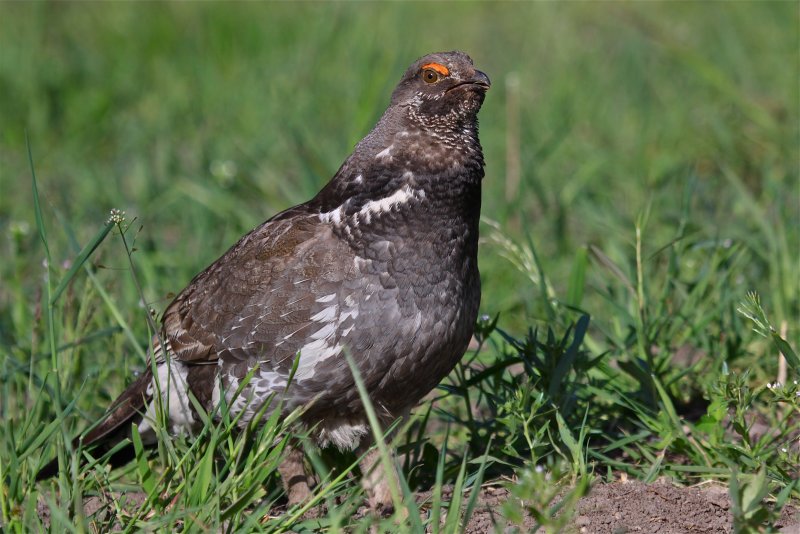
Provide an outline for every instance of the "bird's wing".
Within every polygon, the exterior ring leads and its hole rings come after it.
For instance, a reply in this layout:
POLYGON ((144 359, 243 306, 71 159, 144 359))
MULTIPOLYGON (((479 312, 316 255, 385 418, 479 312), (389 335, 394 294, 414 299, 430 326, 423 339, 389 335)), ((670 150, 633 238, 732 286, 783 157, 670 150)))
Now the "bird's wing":
POLYGON ((308 339, 329 323, 339 319, 339 303, 343 281, 356 279, 354 262, 341 260, 348 247, 334 236, 329 225, 320 224, 318 215, 302 215, 268 221, 245 236, 224 255, 196 277, 164 312, 162 338, 169 343, 171 356, 191 364, 216 363, 221 359, 234 368, 230 372, 241 377, 256 364, 282 371, 291 368, 292 358, 308 339))

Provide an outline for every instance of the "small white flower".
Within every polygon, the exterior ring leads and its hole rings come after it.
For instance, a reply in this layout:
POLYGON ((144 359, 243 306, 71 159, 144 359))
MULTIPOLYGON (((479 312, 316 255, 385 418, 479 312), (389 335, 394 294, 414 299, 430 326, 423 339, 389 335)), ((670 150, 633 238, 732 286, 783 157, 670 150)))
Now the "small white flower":
POLYGON ((113 223, 114 224, 121 224, 125 219, 125 212, 121 210, 115 208, 110 210, 110 215, 107 221, 107 224, 113 223))
POLYGON ((783 453, 787 453, 788 452, 787 448, 781 448, 781 452, 783 453))

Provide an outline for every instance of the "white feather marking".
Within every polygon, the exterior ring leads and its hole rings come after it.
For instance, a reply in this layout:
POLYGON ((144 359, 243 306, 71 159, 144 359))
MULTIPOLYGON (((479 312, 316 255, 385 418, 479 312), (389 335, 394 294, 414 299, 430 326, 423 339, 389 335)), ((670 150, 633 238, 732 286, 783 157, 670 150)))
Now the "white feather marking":
POLYGON ((414 332, 418 331, 421 325, 422 321, 422 313, 418 311, 416 314, 413 329, 412 327, 413 332, 414 332))
POLYGON ((285 336, 284 337, 283 339, 286 340, 290 339, 296 333, 310 325, 312 323, 307 323, 296 330, 285 336))
POLYGON ((376 154, 375 159, 387 159, 391 158, 391 151, 393 147, 393 144, 387 147, 383 150, 376 154))
POLYGON ((377 200, 372 200, 365 203, 359 211, 359 213, 366 218, 369 218, 371 214, 378 214, 389 211, 396 205, 406 203, 413 199, 421 199, 425 198, 425 194, 423 190, 413 189, 407 185, 405 185, 396 191, 391 195, 377 200))
POLYGON ((228 385, 225 389, 225 397, 230 406, 231 413, 241 414, 238 424, 241 428, 246 426, 263 407, 265 402, 270 399, 272 394, 279 394, 286 389, 287 378, 284 374, 267 369, 260 368, 253 377, 248 386, 234 399, 234 395, 239 386, 239 380, 232 374, 227 375, 228 385))
POLYGON ((226 402, 230 404, 230 413, 239 413, 245 406, 247 402, 246 396, 244 391, 237 397, 234 400, 234 396, 239 386, 239 379, 231 373, 227 373, 227 385, 225 392, 226 402))
POLYGON ((325 308, 310 318, 313 321, 327 323, 333 321, 337 314, 338 310, 338 306, 332 305, 325 308))
POLYGON ((319 297, 316 300, 316 302, 321 303, 326 303, 334 300, 337 296, 336 292, 331 294, 319 297))
POLYGON ((365 269, 365 268, 369 266, 371 262, 359 256, 355 256, 354 261, 354 265, 358 271, 363 273, 365 269))
POLYGON ((187 365, 177 360, 172 359, 167 363, 162 363, 157 366, 157 375, 146 390, 153 396, 155 391, 160 391, 161 400, 154 398, 147 406, 142 421, 138 424, 138 429, 145 443, 150 444, 157 440, 153 425, 157 418, 158 410, 163 409, 167 418, 170 433, 175 434, 190 432, 195 422, 190 407, 190 402, 188 397, 186 379, 188 372, 187 365))
POLYGON ((221 396, 221 384, 218 378, 214 380, 214 386, 212 390, 212 397, 211 395, 212 406, 215 407, 219 404, 221 396))
POLYGON ((353 307, 345 311, 340 314, 340 323, 343 323, 349 318, 355 319, 358 315, 358 308, 353 307))
POLYGON ((300 359, 295 376, 296 380, 301 380, 313 377, 315 373, 315 368, 317 364, 331 357, 338 355, 343 348, 337 344, 333 345, 326 339, 317 339, 301 347, 300 352, 300 359))
POLYGON ((328 338, 335 333, 336 328, 336 324, 332 322, 326 324, 321 328, 313 334, 311 335, 311 339, 318 340, 323 340, 328 338))
POLYGON ((332 223, 337 225, 341 224, 343 212, 341 206, 329 212, 321 213, 320 212, 319 217, 320 221, 325 222, 332 223))
POLYGON ((255 394, 255 397, 263 399, 273 392, 277 392, 285 388, 286 384, 287 378, 281 374, 269 370, 261 369, 252 381, 252 389, 255 394))
POLYGON ((309 295, 304 295, 288 302, 287 303, 286 305, 288 306, 296 304, 296 303, 301 301, 307 297, 309 295))
POLYGON ((368 433, 368 427, 363 424, 357 424, 355 425, 339 421, 335 421, 320 429, 318 436, 318 442, 321 447, 325 447, 332 444, 342 451, 353 450, 358 446, 361 440, 368 433))

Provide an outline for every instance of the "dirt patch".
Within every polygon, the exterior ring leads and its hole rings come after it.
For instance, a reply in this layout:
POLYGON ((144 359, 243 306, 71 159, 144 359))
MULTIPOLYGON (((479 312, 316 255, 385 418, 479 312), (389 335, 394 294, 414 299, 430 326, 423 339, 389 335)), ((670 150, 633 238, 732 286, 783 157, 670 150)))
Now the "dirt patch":
MULTIPOLYGON (((733 522, 727 488, 714 484, 692 487, 677 487, 666 481, 649 484, 636 481, 594 485, 589 494, 580 500, 568 531, 573 533, 604 534, 642 533, 653 534, 728 533, 732 531, 733 522)), ((530 514, 524 515, 523 525, 514 525, 502 516, 502 506, 511 496, 504 487, 487 485, 482 488, 477 505, 464 532, 471 534, 518 531, 534 532, 535 521, 530 514)), ((84 513, 94 523, 113 529, 120 525, 109 525, 115 505, 114 500, 131 513, 142 504, 145 495, 136 491, 115 498, 91 497, 85 501, 84 513)), ((800 511, 791 506, 786 506, 776 526, 782 534, 800 534, 800 511)), ((49 510, 45 502, 39 502, 39 515, 49 525, 49 510)), ((418 494, 418 501, 425 511, 425 502, 430 500, 430 491, 418 494)), ((446 485, 443 489, 443 499, 450 500, 453 488, 446 485)), ((361 507, 356 516, 362 516, 368 513, 367 507, 361 507)))
MULTIPOLYGON (((621 534, 626 533, 669 534, 702 533, 728 533, 732 531, 733 521, 727 489, 717 485, 697 487, 678 487, 666 482, 647 484, 636 481, 594 485, 589 494, 580 500, 568 531, 579 533, 621 534)), ((500 505, 510 497, 506 489, 499 488, 482 489, 478 507, 471 518, 466 532, 473 534, 499 531, 504 533, 514 527, 499 514, 500 505)), ((781 519, 776 525, 783 534, 800 534, 800 513, 788 505, 783 511, 781 519)), ((526 515, 521 530, 531 531, 536 523, 530 515, 526 515)))
POLYGON ((583 532, 638 532, 666 534, 731 532, 732 518, 727 490, 718 486, 683 488, 667 483, 646 484, 639 482, 599 485, 594 487, 589 495, 580 501, 574 523, 583 532))

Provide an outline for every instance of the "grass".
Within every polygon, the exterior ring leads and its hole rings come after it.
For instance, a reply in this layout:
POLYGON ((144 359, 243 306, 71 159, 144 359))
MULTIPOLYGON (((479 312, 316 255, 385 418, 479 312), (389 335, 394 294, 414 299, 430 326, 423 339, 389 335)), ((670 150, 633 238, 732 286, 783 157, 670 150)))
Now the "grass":
MULTIPOLYGON (((513 477, 513 495, 503 512, 520 520, 526 512, 551 531, 561 528, 592 481, 625 475, 648 481, 664 476, 684 485, 711 479, 729 484, 737 529, 761 529, 775 518, 772 504, 800 497, 797 474, 800 427, 795 353, 800 345, 800 225, 797 6, 792 3, 684 4, 162 4, 0 4, 0 228, 3 236, 0 282, 0 523, 11 533, 41 529, 37 503, 49 510, 53 531, 101 528, 251 531, 315 528, 298 509, 264 521, 282 497, 275 471, 284 443, 279 436, 285 422, 270 420, 238 437, 225 414, 196 441, 164 440, 159 449, 110 474, 97 463, 81 467, 67 439, 93 422, 144 361, 150 308, 160 313, 173 293, 246 231, 279 210, 308 198, 325 182, 385 108, 392 87, 410 61, 431 50, 463 48, 494 81, 480 118, 487 165, 480 260, 484 319, 476 326, 482 350, 470 353, 394 439, 403 452, 404 503, 416 489, 432 489, 431 502, 419 504, 436 530, 447 506, 471 508, 479 481, 513 477), (35 470, 57 450, 69 471, 49 484, 33 484, 35 470), (90 495, 110 501, 110 511, 84 518, 81 502, 90 495), (120 491, 144 490, 147 499, 136 507, 124 504, 120 491), (125 223, 107 224, 110 209, 125 210, 125 223)), ((316 501, 338 505, 319 521, 330 531, 365 529, 375 519, 353 516, 364 495, 348 476, 357 459, 308 450, 321 478, 316 501)), ((468 518, 450 513, 440 528, 457 532, 468 518)), ((389 531, 400 518, 381 520, 389 531)))

